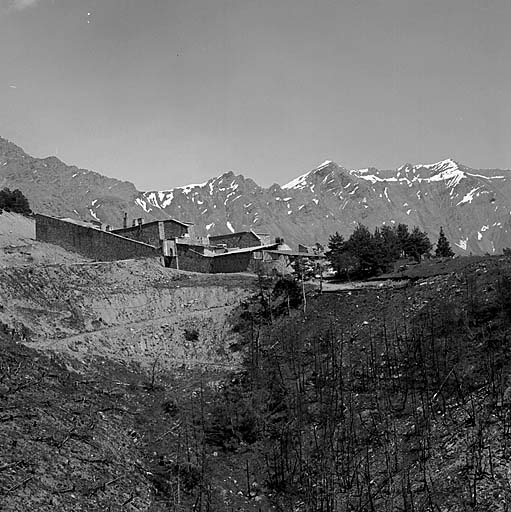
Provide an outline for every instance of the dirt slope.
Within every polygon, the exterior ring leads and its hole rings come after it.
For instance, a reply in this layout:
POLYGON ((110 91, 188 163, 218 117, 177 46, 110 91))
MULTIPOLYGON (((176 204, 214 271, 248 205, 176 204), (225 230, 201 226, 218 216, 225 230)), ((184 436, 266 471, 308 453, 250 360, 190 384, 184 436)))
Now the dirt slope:
POLYGON ((248 276, 226 275, 205 275, 182 272, 164 268, 155 260, 127 260, 116 262, 45 266, 16 267, 0 270, 0 321, 14 329, 34 348, 70 353, 77 358, 99 355, 123 361, 134 361, 149 365, 157 359, 163 367, 214 363, 223 366, 236 365, 236 358, 228 348, 237 338, 226 321, 233 308, 254 292, 255 278, 248 276))
POLYGON ((89 260, 75 253, 70 252, 58 246, 40 242, 35 240, 35 219, 18 214, 9 212, 2 212, 0 215, 0 268, 37 264, 52 264, 63 263, 84 262, 89 260))

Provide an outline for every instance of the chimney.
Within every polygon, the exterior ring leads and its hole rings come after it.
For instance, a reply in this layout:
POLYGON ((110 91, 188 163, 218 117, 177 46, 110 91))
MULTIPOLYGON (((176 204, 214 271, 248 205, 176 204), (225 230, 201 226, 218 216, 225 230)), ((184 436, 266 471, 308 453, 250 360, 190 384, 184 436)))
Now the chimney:
POLYGON ((138 221, 138 225, 142 225, 143 223, 143 218, 138 218, 137 221, 138 221))
POLYGON ((128 218, 127 220, 128 215, 126 211, 124 214, 123 224, 123 228, 127 228, 128 218))
POLYGON ((133 219, 132 222, 132 227, 135 227, 136 225, 136 219, 133 219))

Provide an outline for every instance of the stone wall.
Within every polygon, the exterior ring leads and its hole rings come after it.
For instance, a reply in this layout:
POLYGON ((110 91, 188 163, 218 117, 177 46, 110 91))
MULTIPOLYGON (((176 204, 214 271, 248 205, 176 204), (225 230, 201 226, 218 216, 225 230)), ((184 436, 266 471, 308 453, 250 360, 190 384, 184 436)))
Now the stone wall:
POLYGON ((166 239, 171 239, 178 238, 184 236, 188 233, 192 238, 194 235, 193 226, 185 226, 180 223, 172 221, 173 220, 163 221, 164 235, 166 239))
POLYGON ((149 223, 127 228, 114 230, 113 233, 123 237, 135 240, 157 247, 160 245, 160 234, 158 222, 149 223))
POLYGON ((155 246, 161 245, 161 240, 165 239, 170 240, 184 236, 190 232, 190 227, 182 224, 173 220, 166 220, 164 221, 155 221, 135 226, 113 230, 114 233, 128 238, 136 240, 155 246))
MULTIPOLYGON (((211 273, 212 269, 213 257, 204 255, 204 246, 182 244, 178 243, 177 246, 178 259, 177 264, 180 270, 184 270, 205 273, 211 273)), ((172 258, 171 266, 175 268, 176 264, 175 258, 172 258)))
POLYGON ((227 253, 216 256, 212 258, 213 260, 211 272, 216 273, 224 273, 243 272, 252 271, 254 265, 257 260, 254 260, 254 253, 249 251, 248 252, 232 253, 227 253))
POLYGON ((36 240, 58 245, 68 250, 96 260, 103 261, 117 260, 146 257, 161 257, 161 251, 156 247, 111 233, 61 220, 52 217, 36 214, 36 240))

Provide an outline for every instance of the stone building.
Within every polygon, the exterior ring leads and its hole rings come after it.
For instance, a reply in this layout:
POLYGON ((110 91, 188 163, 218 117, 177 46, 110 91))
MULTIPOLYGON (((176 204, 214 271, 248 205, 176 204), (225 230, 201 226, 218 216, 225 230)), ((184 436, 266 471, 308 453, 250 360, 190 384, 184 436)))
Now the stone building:
POLYGON ((62 246, 66 249, 96 260, 117 260, 133 258, 154 257, 160 258, 166 267, 190 271, 208 273, 262 272, 268 274, 286 274, 293 271, 292 263, 296 258, 313 256, 311 254, 295 253, 279 237, 273 243, 262 243, 262 236, 265 242, 270 238, 266 235, 259 236, 252 231, 247 231, 216 236, 206 239, 196 236, 192 224, 171 219, 143 223, 141 219, 137 219, 133 226, 108 231, 99 223, 92 224, 72 219, 61 219, 38 214, 36 218, 36 239, 62 246))
POLYGON ((261 237, 252 231, 243 231, 239 232, 230 233, 219 235, 209 236, 210 245, 222 245, 227 248, 236 249, 240 249, 263 245, 261 237))
MULTIPOLYGON (((134 226, 111 230, 111 232, 119 235, 125 237, 140 241, 155 246, 161 246, 163 240, 173 240, 177 238, 185 238, 191 241, 195 239, 194 227, 192 223, 187 223, 172 219, 155 221, 146 223, 140 222, 134 226)), ((137 219, 141 221, 143 219, 137 219)))

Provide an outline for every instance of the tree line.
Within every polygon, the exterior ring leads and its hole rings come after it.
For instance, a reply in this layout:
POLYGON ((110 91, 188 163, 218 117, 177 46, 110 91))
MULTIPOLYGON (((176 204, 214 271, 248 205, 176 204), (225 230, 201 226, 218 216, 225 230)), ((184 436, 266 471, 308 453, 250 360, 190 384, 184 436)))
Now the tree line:
POLYGON ((24 195, 19 189, 12 190, 12 192, 9 188, 5 188, 0 191, 0 213, 4 210, 10 212, 12 212, 24 214, 28 214, 32 213, 28 200, 24 195))
MULTIPOLYGON (((416 225, 410 232, 408 225, 400 223, 394 226, 385 225, 378 227, 372 233, 364 224, 358 224, 347 240, 337 232, 330 236, 326 255, 332 264, 338 276, 362 278, 373 276, 389 270, 394 262, 402 258, 407 257, 419 261, 424 257, 430 255, 433 246, 426 232, 421 231, 416 225)), ((440 233, 435 252, 436 257, 452 257, 454 254, 442 228, 440 228, 440 233)))

